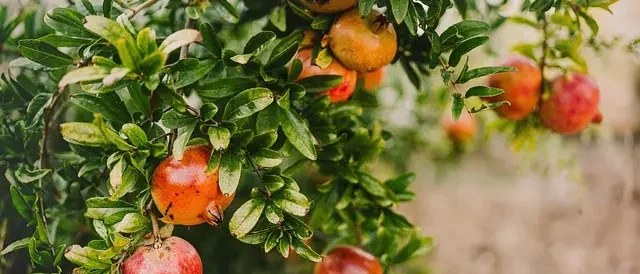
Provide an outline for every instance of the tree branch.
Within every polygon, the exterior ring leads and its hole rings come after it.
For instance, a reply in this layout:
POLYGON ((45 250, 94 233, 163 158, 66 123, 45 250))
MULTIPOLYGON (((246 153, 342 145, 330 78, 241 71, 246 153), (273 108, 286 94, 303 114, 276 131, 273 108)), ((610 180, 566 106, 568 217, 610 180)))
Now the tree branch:
POLYGON ((128 19, 133 19, 138 13, 147 8, 153 5, 159 1, 160 0, 149 0, 144 3, 140 5, 134 9, 133 10, 129 9, 128 12, 130 12, 128 15, 128 19))

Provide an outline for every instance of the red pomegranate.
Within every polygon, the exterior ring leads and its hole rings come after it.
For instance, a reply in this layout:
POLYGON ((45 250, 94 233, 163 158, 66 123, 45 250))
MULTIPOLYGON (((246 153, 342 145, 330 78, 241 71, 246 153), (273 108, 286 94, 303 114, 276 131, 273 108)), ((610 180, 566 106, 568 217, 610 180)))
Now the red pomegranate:
POLYGON ((551 82, 551 94, 549 98, 541 103, 539 114, 543 124, 554 132, 567 135, 576 133, 587 127, 591 122, 601 120, 597 115, 600 113, 598 108, 600 97, 600 92, 598 87, 594 80, 589 76, 581 73, 573 73, 558 77, 551 82))
POLYGON ((164 240, 158 249, 151 246, 139 246, 136 250, 129 258, 125 260, 122 266, 122 274, 203 274, 203 268, 201 259, 195 248, 188 242, 178 237, 171 237, 164 240))

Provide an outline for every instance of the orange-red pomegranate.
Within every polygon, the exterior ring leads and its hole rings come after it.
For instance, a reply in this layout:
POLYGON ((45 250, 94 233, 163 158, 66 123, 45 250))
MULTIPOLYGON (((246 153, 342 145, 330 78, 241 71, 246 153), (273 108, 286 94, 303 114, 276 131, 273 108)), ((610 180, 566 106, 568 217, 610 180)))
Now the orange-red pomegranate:
POLYGON ((354 6, 359 2, 356 0, 315 0, 311 1, 311 3, 307 0, 300 0, 300 2, 310 10, 314 12, 328 14, 341 12, 354 6))
POLYGON ((378 89, 381 85, 384 79, 384 75, 385 71, 384 67, 379 69, 378 69, 371 72, 364 73, 360 73, 360 76, 363 80, 363 89, 367 91, 374 91, 378 89))
POLYGON ((467 142, 472 140, 476 135, 477 131, 477 127, 475 119, 467 111, 463 111, 458 121, 454 121, 452 116, 451 111, 447 110, 443 116, 441 122, 447 134, 451 140, 455 143, 459 144, 467 142))
POLYGON ((211 147, 206 145, 186 147, 181 160, 176 160, 172 155, 162 161, 155 171, 151 181, 151 192, 155 205, 164 217, 160 219, 166 223, 186 225, 196 225, 206 222, 214 226, 218 225, 222 219, 223 211, 233 200, 235 193, 229 196, 223 195, 219 188, 218 181, 218 168, 207 173, 208 160, 211 153, 211 147))
POLYGON ((540 96, 542 80, 542 76, 539 68, 536 63, 531 60, 521 56, 512 56, 500 65, 514 67, 519 71, 513 72, 507 72, 495 74, 489 77, 489 86, 503 89, 504 93, 497 96, 484 98, 489 102, 508 101, 512 104, 505 104, 495 109, 498 114, 503 117, 510 120, 520 120, 524 118, 534 111, 538 103, 540 96))
POLYGON ((358 8, 354 8, 341 15, 333 24, 329 32, 329 44, 334 56, 348 68, 354 70, 361 72, 371 72, 390 64, 394 59, 397 49, 397 36, 393 25, 383 14, 376 10, 372 10, 367 17, 361 18, 358 8))
POLYGON ((178 237, 169 237, 162 242, 159 248, 155 248, 151 246, 139 246, 134 253, 123 262, 122 269, 123 274, 203 274, 203 268, 201 259, 195 248, 188 242, 178 237))
POLYGON ((296 80, 300 80, 309 77, 319 75, 338 75, 343 76, 343 82, 335 87, 323 92, 329 96, 331 102, 340 102, 347 101, 354 91, 356 86, 357 78, 357 73, 344 67, 335 57, 331 62, 329 66, 323 69, 312 63, 312 49, 303 49, 298 52, 295 58, 299 59, 303 63, 303 68, 300 74, 296 80))
POLYGON ((576 133, 587 127, 593 121, 597 121, 603 119, 597 115, 600 113, 598 108, 600 97, 600 92, 598 86, 592 78, 585 74, 575 73, 561 76, 552 81, 551 96, 546 100, 542 101, 540 108, 540 117, 544 125, 556 133, 565 134, 571 134, 576 133))
POLYGON ((315 267, 315 274, 383 274, 383 268, 375 257, 369 253, 359 248, 350 246, 342 246, 334 249, 319 263, 315 267))

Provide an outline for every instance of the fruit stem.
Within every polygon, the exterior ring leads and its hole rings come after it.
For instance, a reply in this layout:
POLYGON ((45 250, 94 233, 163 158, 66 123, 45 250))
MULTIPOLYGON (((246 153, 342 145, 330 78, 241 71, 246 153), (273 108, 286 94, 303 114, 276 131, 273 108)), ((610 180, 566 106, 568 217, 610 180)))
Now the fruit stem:
POLYGON ((382 13, 374 18, 371 23, 371 30, 376 34, 377 34, 387 29, 387 28, 390 23, 387 19, 382 13))
POLYGON ((153 212, 154 211, 149 211, 150 216, 152 225, 152 235, 154 240, 153 245, 153 249, 157 249, 161 247, 162 240, 159 234, 159 228, 157 218, 153 212))

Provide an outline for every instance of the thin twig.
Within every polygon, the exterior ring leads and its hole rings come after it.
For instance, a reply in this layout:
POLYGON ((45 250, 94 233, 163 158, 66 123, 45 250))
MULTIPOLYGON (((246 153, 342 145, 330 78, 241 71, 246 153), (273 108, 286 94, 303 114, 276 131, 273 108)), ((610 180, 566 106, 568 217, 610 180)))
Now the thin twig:
MULTIPOLYGON (((254 171, 257 175, 262 183, 264 183, 262 174, 259 169, 259 168, 253 161, 249 155, 247 155, 247 159, 252 166, 254 170, 254 171)), ((271 193, 269 189, 265 186, 265 190, 267 197, 271 197, 271 193)))
MULTIPOLYGON (((546 16, 543 13, 542 18, 542 30, 543 34, 542 47, 542 56, 539 64, 540 72, 543 81, 544 79, 544 74, 546 63, 547 52, 548 46, 548 24, 546 16)), ((544 92, 545 88, 544 82, 541 86, 541 94, 544 92)))
POLYGON ((138 13, 147 8, 158 2, 160 0, 149 0, 132 10, 131 9, 129 10, 130 14, 128 15, 128 19, 133 19, 138 13))
POLYGON ((164 138, 167 138, 165 137, 173 135, 173 132, 167 132, 169 133, 165 133, 161 135, 157 136, 153 138, 148 142, 151 142, 152 143, 164 138))
MULTIPOLYGON (((44 119, 44 123, 42 133, 42 144, 40 150, 39 160, 39 164, 41 169, 46 169, 48 166, 47 151, 49 132, 51 126, 53 115, 55 114, 54 107, 59 99, 64 93, 61 91, 53 97, 51 103, 46 109, 46 114, 44 119)), ((39 194, 40 196, 39 203, 41 210, 41 216, 43 220, 44 225, 48 230, 48 222, 46 218, 44 203, 44 192, 43 188, 42 179, 39 179, 39 194)))

